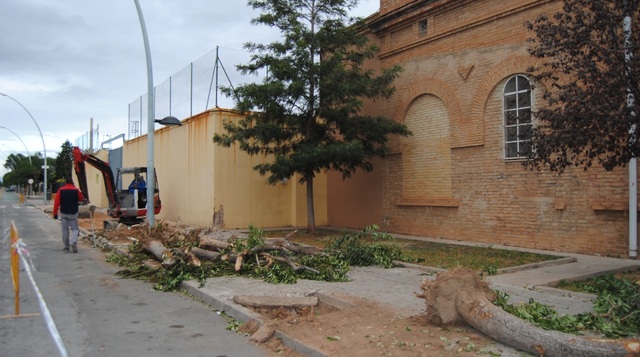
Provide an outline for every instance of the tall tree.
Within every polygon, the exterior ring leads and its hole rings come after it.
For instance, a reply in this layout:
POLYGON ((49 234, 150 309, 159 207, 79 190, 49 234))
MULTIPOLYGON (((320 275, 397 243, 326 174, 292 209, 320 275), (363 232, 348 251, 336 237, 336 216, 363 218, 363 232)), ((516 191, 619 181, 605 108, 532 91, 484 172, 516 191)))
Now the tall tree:
POLYGON ((357 0, 260 0, 247 3, 262 13, 251 23, 277 28, 283 36, 282 41, 269 44, 248 43, 244 47, 254 53, 249 64, 238 67, 243 74, 256 74, 264 68, 270 72, 262 82, 243 85, 233 91, 227 88, 227 93, 236 97, 236 107, 247 115, 236 123, 230 122, 225 124, 226 133, 214 135, 214 142, 227 147, 238 141, 240 149, 251 155, 269 155, 273 160, 253 167, 262 175, 268 175, 267 182, 271 185, 299 173, 301 183, 306 183, 308 233, 314 233, 316 228, 313 199, 313 184, 316 174, 328 170, 336 170, 346 179, 358 169, 369 171, 373 170, 372 158, 387 153, 388 135, 410 135, 408 129, 402 124, 381 116, 366 116, 361 114, 364 99, 379 99, 389 97, 394 91, 392 84, 399 74, 399 66, 383 70, 378 74, 364 67, 364 62, 373 57, 377 50, 360 31, 362 23, 348 17, 347 12, 357 4, 357 0))
POLYGON ((73 166, 72 145, 67 139, 61 146, 61 151, 57 156, 55 162, 55 168, 54 175, 56 179, 64 180, 72 174, 73 166))
POLYGON ((597 163, 609 171, 618 166, 624 167, 630 159, 640 155, 640 144, 638 140, 638 104, 640 93, 638 76, 640 72, 640 0, 565 0, 561 11, 550 17, 544 15, 527 24, 528 28, 535 33, 529 53, 533 56, 544 60, 542 65, 529 69, 533 79, 544 86, 544 98, 547 104, 533 113, 537 123, 532 135, 533 152, 528 163, 530 167, 540 168, 545 167, 561 173, 568 167, 574 166, 586 169, 597 163))

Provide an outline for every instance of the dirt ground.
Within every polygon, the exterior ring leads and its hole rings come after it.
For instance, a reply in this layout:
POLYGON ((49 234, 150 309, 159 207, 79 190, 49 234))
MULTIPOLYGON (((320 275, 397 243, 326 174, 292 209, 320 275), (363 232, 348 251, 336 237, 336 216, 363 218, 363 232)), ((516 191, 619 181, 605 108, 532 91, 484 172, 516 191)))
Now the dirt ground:
POLYGON ((93 230, 97 231, 102 230, 103 226, 103 221, 110 218, 106 213, 96 212, 95 211, 93 221, 89 218, 79 218, 79 227, 89 232, 93 230))
MULTIPOLYGON (((416 356, 457 356, 500 355, 499 351, 492 341, 468 326, 459 325, 446 328, 437 327, 427 322, 424 316, 404 316, 395 313, 387 307, 376 304, 370 301, 353 300, 355 307, 339 310, 327 310, 319 309, 315 311, 286 309, 260 309, 256 311, 263 315, 269 326, 332 356, 416 356)), ((270 348, 274 355, 291 357, 300 355, 283 347, 273 338, 265 343, 265 347, 270 348)))
MULTIPOLYGON (((326 353, 330 356, 454 356, 501 356, 500 351, 493 341, 470 327, 463 325, 442 328, 429 323, 424 315, 412 316, 403 316, 388 306, 382 306, 370 301, 343 295, 342 299, 352 303, 354 307, 339 309, 321 304, 312 309, 274 308, 263 308, 256 310, 264 317, 263 321, 269 326, 326 353)), ((286 347, 276 338, 271 338, 260 344, 268 354, 275 356, 296 357, 303 356, 286 347)), ((80 227, 88 231, 102 231, 103 220, 108 218, 105 213, 95 212, 93 221, 89 218, 80 218, 79 223, 80 227)), ((240 332, 250 335, 257 331, 255 326, 248 324, 240 327, 240 332)))

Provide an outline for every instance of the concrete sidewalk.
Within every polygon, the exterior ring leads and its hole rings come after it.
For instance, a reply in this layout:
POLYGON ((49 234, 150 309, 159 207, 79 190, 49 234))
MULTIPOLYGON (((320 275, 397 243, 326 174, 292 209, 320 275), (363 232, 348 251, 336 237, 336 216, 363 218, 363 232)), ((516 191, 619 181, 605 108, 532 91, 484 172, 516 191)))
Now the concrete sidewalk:
POLYGON ((623 259, 574 254, 562 254, 576 259, 573 262, 530 269, 488 277, 487 279, 493 289, 506 292, 511 296, 510 302, 527 302, 530 298, 553 307, 561 314, 575 314, 592 311, 592 302, 596 297, 590 294, 578 293, 554 288, 562 281, 574 281, 581 280, 610 273, 621 272, 640 269, 640 260, 623 259))

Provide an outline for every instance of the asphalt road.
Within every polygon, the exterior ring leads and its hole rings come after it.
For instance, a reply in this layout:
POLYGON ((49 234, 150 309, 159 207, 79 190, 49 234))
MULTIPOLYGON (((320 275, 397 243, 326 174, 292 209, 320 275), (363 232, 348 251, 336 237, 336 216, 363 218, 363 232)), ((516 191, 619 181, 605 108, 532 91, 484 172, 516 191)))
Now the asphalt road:
POLYGON ((227 330, 228 321, 209 307, 180 293, 165 293, 152 290, 152 285, 138 280, 121 279, 114 275, 118 268, 106 262, 103 253, 84 242, 80 244, 78 254, 63 253, 59 223, 49 218, 34 206, 20 205, 16 193, 0 192, 0 227, 2 231, 0 253, 0 356, 58 356, 63 349, 71 356, 261 356, 268 355, 246 337, 227 330), (15 317, 14 296, 10 271, 10 246, 9 229, 12 221, 17 226, 20 236, 26 244, 36 270, 33 275, 63 342, 57 345, 48 328, 34 289, 22 261, 20 276, 20 317, 15 317))

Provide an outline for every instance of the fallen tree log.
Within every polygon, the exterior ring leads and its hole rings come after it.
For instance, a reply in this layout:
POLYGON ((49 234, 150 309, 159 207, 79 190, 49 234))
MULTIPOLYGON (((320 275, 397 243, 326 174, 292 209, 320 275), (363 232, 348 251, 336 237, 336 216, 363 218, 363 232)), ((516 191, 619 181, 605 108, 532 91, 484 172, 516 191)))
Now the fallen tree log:
POLYGON ((259 246, 240 253, 229 253, 218 256, 220 260, 234 264, 235 271, 240 271, 244 263, 249 260, 252 256, 256 256, 257 264, 260 265, 260 259, 264 260, 266 267, 271 266, 275 260, 276 261, 288 264, 294 271, 299 271, 304 270, 312 272, 316 274, 321 274, 318 270, 312 268, 298 263, 288 255, 289 251, 282 247, 270 245, 271 246, 259 246), (275 256, 269 253, 274 251, 278 251, 283 255, 279 256, 275 256))
POLYGON ((215 240, 213 239, 208 239, 200 238, 199 247, 203 249, 210 250, 223 250, 228 248, 231 244, 227 242, 215 240))
POLYGON ((191 249, 191 253, 192 253, 198 257, 201 258, 208 260, 215 260, 219 258, 220 257, 220 253, 196 247, 192 247, 191 249))
MULTIPOLYGON (((221 258, 222 261, 227 261, 234 264, 235 271, 240 271, 246 256, 253 256, 264 257, 267 252, 274 251, 279 251, 284 255, 282 256, 287 256, 289 252, 284 248, 272 245, 262 245, 237 253, 230 253, 222 255, 221 258)), ((259 261, 256 263, 259 265, 259 261)))
POLYGON ((450 271, 439 273, 434 281, 425 280, 422 285, 423 293, 427 306, 427 317, 436 324, 452 324, 458 321, 463 321, 498 341, 538 356, 584 357, 623 356, 640 356, 640 339, 622 339, 618 340, 579 336, 540 328, 506 312, 491 302, 492 294, 486 282, 481 281, 474 271, 467 269, 457 268, 450 271))
POLYGON ((163 243, 157 240, 148 240, 142 245, 142 249, 148 252, 157 260, 161 262, 163 266, 172 266, 176 262, 171 251, 166 248, 163 243))

